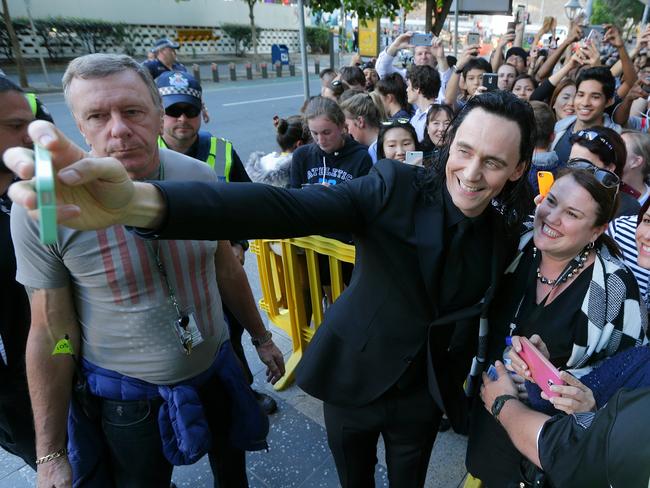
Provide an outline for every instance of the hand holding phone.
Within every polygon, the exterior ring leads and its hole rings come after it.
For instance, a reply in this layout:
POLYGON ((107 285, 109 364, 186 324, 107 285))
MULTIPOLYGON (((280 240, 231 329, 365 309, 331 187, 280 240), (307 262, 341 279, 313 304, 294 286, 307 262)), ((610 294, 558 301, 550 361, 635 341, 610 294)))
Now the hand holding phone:
POLYGON ((423 156, 423 152, 421 151, 407 151, 406 153, 405 162, 406 164, 418 166, 422 166, 423 156))
POLYGON ((50 152, 38 144, 34 144, 35 170, 35 183, 39 213, 39 228, 40 240, 42 244, 47 245, 56 243, 57 237, 56 200, 54 174, 50 152))
POLYGON ((482 84, 486 89, 486 91, 494 91, 498 90, 498 74, 494 73, 484 73, 482 77, 482 84))
POLYGON ((537 171, 537 178, 539 189, 539 193, 543 198, 547 195, 550 189, 554 182, 554 178, 553 173, 546 171, 537 171))
POLYGON ((410 41, 411 45, 416 46, 431 46, 433 38, 433 34, 429 33, 415 32, 412 36, 410 41))
POLYGON ((561 379, 559 370, 525 337, 520 337, 521 350, 518 354, 526 364, 531 374, 533 380, 542 390, 548 398, 560 396, 558 393, 552 391, 550 387, 554 385, 566 385, 565 381, 561 379))

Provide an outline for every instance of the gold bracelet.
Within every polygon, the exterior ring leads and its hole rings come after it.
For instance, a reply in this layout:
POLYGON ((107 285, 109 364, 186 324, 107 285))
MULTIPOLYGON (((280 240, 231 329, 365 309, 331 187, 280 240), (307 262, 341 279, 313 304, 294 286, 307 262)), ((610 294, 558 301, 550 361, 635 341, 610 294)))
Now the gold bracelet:
POLYGON ((37 465, 43 464, 51 461, 57 458, 68 455, 67 454, 67 448, 64 447, 52 453, 46 455, 37 459, 35 462, 36 466, 37 465))

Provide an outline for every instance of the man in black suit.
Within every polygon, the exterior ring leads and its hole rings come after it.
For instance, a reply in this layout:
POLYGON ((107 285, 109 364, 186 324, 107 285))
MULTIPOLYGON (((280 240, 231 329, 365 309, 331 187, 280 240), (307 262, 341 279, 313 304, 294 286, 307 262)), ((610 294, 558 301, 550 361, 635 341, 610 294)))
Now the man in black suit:
MULTIPOLYGON (((61 202, 74 202, 59 208, 60 222, 72 227, 93 228, 120 223, 156 231, 142 233, 145 237, 208 239, 243 237, 285 237, 343 231, 352 232, 357 250, 356 266, 349 286, 328 312, 297 372, 298 386, 323 401, 328 439, 343 487, 373 487, 377 437, 384 437, 389 479, 393 486, 422 486, 441 414, 445 411, 456 429, 462 430, 467 406, 462 386, 477 345, 478 316, 485 311, 498 279, 515 248, 519 221, 528 211, 529 201, 526 178, 534 145, 534 118, 531 107, 508 93, 494 92, 472 98, 450 126, 450 142, 443 165, 426 170, 387 160, 379 162, 368 175, 334 187, 315 186, 297 191, 252 184, 215 185, 191 183, 131 183, 116 161, 83 159, 84 155, 51 126, 33 124, 29 132, 36 141, 47 132, 56 165, 60 168, 58 189, 61 202)), ((4 159, 24 179, 32 176, 31 154, 13 148, 4 159)), ((16 183, 10 193, 18 204, 34 208, 34 191, 27 183, 16 183)))

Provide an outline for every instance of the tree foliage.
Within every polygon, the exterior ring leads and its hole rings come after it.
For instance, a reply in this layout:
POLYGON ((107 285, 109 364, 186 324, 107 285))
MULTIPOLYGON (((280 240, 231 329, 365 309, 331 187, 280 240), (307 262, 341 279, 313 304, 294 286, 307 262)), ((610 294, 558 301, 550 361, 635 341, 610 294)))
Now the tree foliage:
POLYGON ((319 27, 306 27, 305 30, 306 37, 306 41, 311 47, 313 53, 325 53, 329 52, 329 31, 327 28, 319 27))
MULTIPOLYGON (((403 7, 407 12, 413 9, 416 0, 343 0, 344 7, 347 12, 354 11, 360 19, 374 19, 384 17, 393 17, 398 14, 400 8, 403 7)), ((341 0, 307 0, 306 5, 312 9, 318 11, 331 12, 341 7, 341 0)))
MULTIPOLYGON (((128 28, 125 24, 92 19, 69 17, 51 17, 40 19, 33 19, 36 34, 39 39, 41 46, 45 48, 50 59, 57 60, 61 58, 66 48, 77 49, 86 53, 94 53, 102 50, 102 46, 109 45, 120 45, 127 36, 128 28)), ((28 34, 32 31, 27 18, 12 18, 12 24, 17 35, 28 34)), ((2 29, 0 33, 0 50, 9 57, 9 45, 6 30, 2 29)))
POLYGON ((633 18, 635 22, 640 21, 643 15, 644 5, 636 0, 594 0, 591 19, 591 23, 595 25, 602 24, 612 24, 617 25, 620 29, 624 26, 626 19, 633 18))
MULTIPOLYGON (((220 26, 221 30, 227 34, 235 43, 235 54, 238 56, 243 56, 246 50, 250 48, 252 44, 252 30, 250 25, 226 23, 220 26)), ((262 31, 258 26, 256 29, 258 33, 262 31)))

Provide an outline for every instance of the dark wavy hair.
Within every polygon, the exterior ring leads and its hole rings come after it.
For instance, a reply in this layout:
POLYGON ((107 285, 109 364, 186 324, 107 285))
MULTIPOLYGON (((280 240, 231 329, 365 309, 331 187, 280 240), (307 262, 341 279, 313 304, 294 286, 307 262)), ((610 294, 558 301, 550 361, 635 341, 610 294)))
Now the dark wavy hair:
POLYGON ((533 111, 529 103, 520 100, 510 92, 502 91, 492 91, 470 98, 452 121, 447 132, 447 142, 440 152, 439 159, 423 172, 422 177, 416 181, 416 185, 425 201, 430 202, 438 195, 445 181, 445 169, 449 154, 449 147, 454 140, 458 129, 471 111, 479 109, 515 123, 519 128, 520 135, 519 154, 519 162, 525 165, 522 177, 515 181, 508 181, 501 192, 493 201, 493 205, 502 213, 509 228, 514 231, 518 231, 519 226, 525 217, 531 213, 533 204, 532 191, 526 176, 530 169, 536 136, 536 125, 533 111))
POLYGON ((428 127, 432 120, 441 112, 445 112, 451 122, 454 117, 453 109, 449 105, 441 104, 433 104, 430 108, 428 114, 427 112, 427 117, 422 145, 423 150, 428 151, 433 151, 436 147, 432 141, 428 133, 428 127))
POLYGON ((411 108, 407 100, 406 85, 402 76, 398 73, 392 73, 385 76, 378 81, 375 85, 375 90, 384 96, 393 95, 397 104, 403 109, 410 113, 411 112, 411 108))
POLYGON ((577 144, 585 148, 595 155, 605 164, 615 166, 614 173, 622 179, 623 171, 627 158, 627 150, 624 141, 620 135, 613 129, 601 126, 595 126, 584 130, 587 132, 594 132, 604 139, 609 145, 605 144, 598 138, 590 139, 579 136, 583 131, 579 131, 571 135, 570 140, 571 145, 577 144))
POLYGON ((609 68, 602 66, 598 66, 596 67, 586 68, 581 70, 576 80, 576 86, 578 91, 581 83, 591 80, 595 81, 601 84, 604 96, 608 101, 614 97, 616 88, 616 81, 609 68))

